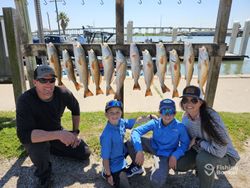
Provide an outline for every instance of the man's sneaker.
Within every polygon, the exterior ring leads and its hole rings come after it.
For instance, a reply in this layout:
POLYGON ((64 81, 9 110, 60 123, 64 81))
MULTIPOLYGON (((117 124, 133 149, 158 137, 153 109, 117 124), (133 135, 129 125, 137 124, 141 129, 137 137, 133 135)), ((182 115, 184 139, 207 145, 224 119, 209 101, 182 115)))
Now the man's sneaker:
POLYGON ((131 177, 136 174, 140 174, 139 175, 143 174, 144 171, 142 167, 138 165, 131 164, 127 170, 126 168, 126 171, 127 177, 131 177))

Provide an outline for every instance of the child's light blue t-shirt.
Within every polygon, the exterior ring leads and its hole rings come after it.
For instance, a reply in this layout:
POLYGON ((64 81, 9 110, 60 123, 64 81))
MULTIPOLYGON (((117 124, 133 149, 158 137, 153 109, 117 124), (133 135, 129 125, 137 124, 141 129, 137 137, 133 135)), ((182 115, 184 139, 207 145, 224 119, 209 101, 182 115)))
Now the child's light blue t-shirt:
POLYGON ((107 123, 100 137, 101 151, 101 159, 105 159, 110 161, 110 169, 112 173, 118 172, 119 171, 126 167, 126 163, 127 164, 125 159, 126 149, 124 145, 124 138, 126 130, 126 129, 130 129, 134 126, 135 122, 135 119, 129 119, 131 120, 124 119, 120 119, 118 124, 117 126, 113 125, 108 122, 107 123))

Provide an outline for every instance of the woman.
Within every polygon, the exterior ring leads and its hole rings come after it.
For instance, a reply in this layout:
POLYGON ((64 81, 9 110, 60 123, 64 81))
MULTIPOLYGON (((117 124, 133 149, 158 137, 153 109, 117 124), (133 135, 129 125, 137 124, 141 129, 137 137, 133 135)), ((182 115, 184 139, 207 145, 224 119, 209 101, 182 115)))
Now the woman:
POLYGON ((217 112, 208 106, 201 96, 201 92, 199 88, 195 86, 187 86, 183 91, 182 99, 180 104, 182 108, 185 112, 182 119, 182 123, 186 126, 190 137, 192 139, 190 145, 189 149, 183 157, 178 160, 177 165, 177 171, 186 171, 190 169, 196 169, 200 182, 200 188, 208 188, 213 187, 215 173, 221 171, 229 170, 232 167, 238 162, 240 158, 239 155, 232 145, 232 142, 228 134, 225 126, 222 120, 217 112))

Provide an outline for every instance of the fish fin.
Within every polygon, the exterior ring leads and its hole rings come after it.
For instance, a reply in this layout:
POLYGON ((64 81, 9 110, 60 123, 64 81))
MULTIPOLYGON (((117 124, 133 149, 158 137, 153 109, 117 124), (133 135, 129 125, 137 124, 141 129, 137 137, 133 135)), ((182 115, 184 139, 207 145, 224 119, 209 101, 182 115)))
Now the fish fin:
POLYGON ((150 68, 152 68, 153 65, 151 63, 147 63, 147 66, 150 68))
POLYGON ((81 58, 79 58, 79 62, 78 60, 79 65, 83 65, 83 59, 81 58))
POLYGON ((203 87, 201 87, 201 89, 203 96, 205 96, 205 92, 203 87))
POLYGON ((170 89, 164 84, 161 88, 163 93, 168 92, 170 92, 170 89))
POLYGON ((181 79, 181 73, 179 77, 179 79, 178 77, 176 88, 178 86, 181 79))
POLYGON ((74 83, 74 84, 77 91, 81 89, 82 87, 82 85, 81 85, 77 82, 74 83))
MULTIPOLYGON (((111 83, 114 81, 115 77, 115 71, 113 71, 111 79, 111 80, 110 84, 111 83)), ((116 82, 115 81, 115 83, 116 83, 116 82)))
POLYGON ((174 70, 177 70, 177 64, 174 65, 174 70))
POLYGON ((152 96, 152 92, 150 88, 146 90, 145 94, 146 98, 148 96, 152 96))
POLYGON ((160 57, 160 64, 162 64, 163 66, 164 62, 164 58, 162 57, 160 57))
POLYGON ((96 95, 103 94, 104 94, 101 88, 99 87, 97 88, 96 89, 96 95))
POLYGON ((140 83, 135 83, 133 87, 133 90, 141 90, 141 88, 139 84, 140 83))
POLYGON ((56 55, 54 54, 52 54, 50 60, 50 61, 54 66, 56 62, 56 55))
POLYGON ((179 97, 179 94, 177 89, 173 91, 172 98, 177 97, 179 97))
POLYGON ((112 87, 110 85, 110 88, 106 89, 106 96, 110 95, 111 94, 115 94, 115 93, 112 87))
POLYGON ((93 96, 93 93, 88 89, 84 91, 84 98, 91 96, 93 96))

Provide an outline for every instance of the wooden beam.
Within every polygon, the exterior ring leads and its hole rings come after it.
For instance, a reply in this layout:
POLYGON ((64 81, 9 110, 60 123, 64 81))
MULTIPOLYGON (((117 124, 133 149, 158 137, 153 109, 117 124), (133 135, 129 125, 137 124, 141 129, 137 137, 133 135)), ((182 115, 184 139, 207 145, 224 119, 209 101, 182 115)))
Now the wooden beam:
POLYGON ((17 98, 26 90, 26 86, 25 82, 23 65, 20 47, 19 38, 16 26, 16 21, 14 18, 16 17, 15 12, 15 10, 11 8, 3 8, 4 21, 6 34, 7 43, 9 55, 10 67, 11 67, 12 79, 14 94, 15 98, 15 102, 17 102, 17 98))
MULTIPOLYGON (((211 43, 194 43, 193 46, 195 56, 198 57, 198 52, 200 47, 205 46, 207 49, 209 56, 223 56, 224 52, 224 51, 220 49, 226 49, 226 45, 225 43, 221 44, 211 43)), ((41 44, 25 44, 23 48, 23 55, 26 56, 47 56, 46 45, 47 44, 43 44, 39 43, 41 44)), ((164 43, 167 52, 171 51, 173 49, 177 50, 177 52, 179 56, 183 56, 184 54, 184 45, 182 44, 170 43, 164 43)), ((142 55, 142 51, 146 49, 150 52, 153 57, 155 57, 156 53, 156 49, 155 44, 151 43, 151 44, 138 43, 137 46, 139 50, 141 57, 142 55)), ((115 55, 115 51, 119 49, 122 51, 125 56, 129 56, 129 52, 130 44, 125 44, 121 45, 117 44, 108 44, 111 49, 113 53, 113 55, 115 55)), ((64 43, 66 44, 54 44, 56 48, 59 55, 61 56, 63 50, 66 49, 68 50, 71 56, 74 56, 73 51, 73 45, 69 43, 64 43)), ((99 44, 81 44, 84 49, 87 56, 87 50, 93 49, 98 57, 102 55, 101 50, 101 45, 99 44)))
POLYGON ((220 46, 218 55, 214 54, 212 58, 211 58, 209 71, 208 76, 208 80, 206 86, 206 92, 205 99, 208 105, 208 106, 212 107, 214 102, 219 75, 222 58, 224 56, 226 49, 219 45, 225 43, 226 36, 228 23, 229 19, 232 2, 232 0, 220 0, 220 2, 217 19, 216 28, 214 39, 214 43, 217 43, 219 47, 220 46))

